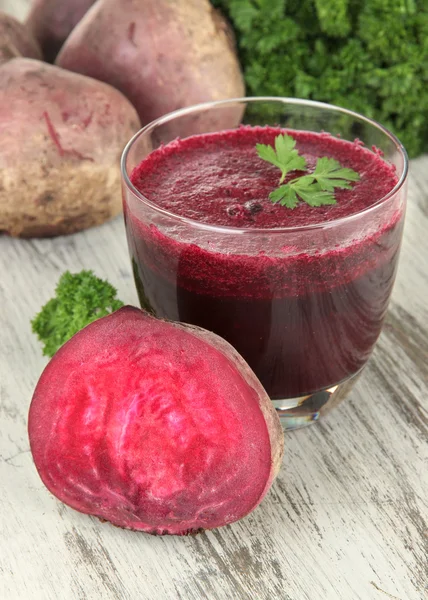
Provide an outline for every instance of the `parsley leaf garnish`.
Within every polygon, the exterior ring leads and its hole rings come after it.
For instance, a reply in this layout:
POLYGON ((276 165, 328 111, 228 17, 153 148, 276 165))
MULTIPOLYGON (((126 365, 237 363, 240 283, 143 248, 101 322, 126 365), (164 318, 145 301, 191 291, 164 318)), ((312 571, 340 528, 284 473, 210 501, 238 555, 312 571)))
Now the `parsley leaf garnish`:
POLYGON ((281 185, 289 172, 295 170, 302 170, 306 168, 306 161, 304 157, 299 155, 295 148, 296 142, 290 135, 280 135, 275 138, 275 150, 272 146, 261 144, 256 144, 257 153, 259 157, 273 164, 281 170, 280 186, 268 195, 273 203, 279 203, 283 206, 292 209, 296 208, 300 199, 313 207, 336 204, 334 193, 335 188, 352 189, 351 183, 359 180, 359 174, 352 169, 342 167, 339 162, 332 158, 324 157, 318 159, 313 173, 291 179, 288 183, 281 185))
POLYGON ((272 146, 261 144, 256 144, 257 151, 260 158, 273 164, 279 168, 282 172, 280 180, 280 184, 282 184, 287 174, 293 170, 302 170, 306 168, 306 161, 304 157, 300 156, 295 148, 296 142, 290 135, 278 135, 275 139, 275 150, 272 146))
POLYGON ((359 180, 359 174, 350 168, 342 168, 339 162, 334 159, 326 157, 323 157, 318 159, 313 175, 317 182, 321 187, 324 190, 333 192, 334 188, 337 187, 344 189, 352 189, 350 182, 354 182, 359 180))

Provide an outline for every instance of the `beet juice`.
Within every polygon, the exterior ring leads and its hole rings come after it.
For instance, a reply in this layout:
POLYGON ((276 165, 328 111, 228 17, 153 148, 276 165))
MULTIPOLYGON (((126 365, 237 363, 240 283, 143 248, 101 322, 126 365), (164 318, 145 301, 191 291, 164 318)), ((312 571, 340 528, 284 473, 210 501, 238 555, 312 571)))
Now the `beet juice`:
POLYGON ((256 143, 274 145, 275 137, 284 130, 274 127, 242 126, 236 129, 173 140, 149 153, 131 173, 131 182, 142 196, 125 203, 125 219, 136 284, 142 306, 157 316, 195 324, 215 332, 230 342, 248 362, 273 400, 303 397, 337 385, 358 372, 366 362, 379 335, 394 281, 402 231, 403 208, 393 203, 380 214, 376 204, 396 186, 398 179, 395 167, 383 159, 380 151, 368 149, 359 141, 349 142, 329 134, 295 130, 286 130, 296 140, 298 152, 306 158, 308 172, 314 169, 317 159, 324 156, 334 158, 360 175, 360 179, 349 189, 335 189, 337 204, 314 208, 301 201, 294 210, 272 203, 268 194, 278 186, 280 170, 257 156, 256 143), (147 216, 143 206, 145 198, 157 214, 156 219, 147 216))

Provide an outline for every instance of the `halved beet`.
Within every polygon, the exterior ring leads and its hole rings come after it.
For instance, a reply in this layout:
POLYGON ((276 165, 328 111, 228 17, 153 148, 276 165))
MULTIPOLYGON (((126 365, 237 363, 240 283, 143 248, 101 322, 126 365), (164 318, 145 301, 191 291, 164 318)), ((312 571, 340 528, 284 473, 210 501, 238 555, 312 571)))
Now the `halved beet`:
POLYGON ((197 327, 158 320, 133 307, 126 307, 91 324, 79 332, 58 351, 44 371, 36 387, 29 413, 29 434, 32 453, 38 471, 47 488, 59 499, 79 511, 97 516, 119 526, 155 534, 189 534, 231 523, 245 516, 262 501, 279 469, 283 450, 283 431, 272 404, 256 377, 238 353, 220 337, 197 327))

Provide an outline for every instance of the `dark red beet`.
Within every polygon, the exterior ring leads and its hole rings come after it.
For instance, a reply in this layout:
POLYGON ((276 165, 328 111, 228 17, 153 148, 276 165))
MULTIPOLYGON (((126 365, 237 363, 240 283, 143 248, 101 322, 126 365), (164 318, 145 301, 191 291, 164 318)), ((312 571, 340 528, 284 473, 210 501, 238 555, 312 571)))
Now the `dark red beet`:
POLYGON ((133 307, 126 307, 91 324, 78 333, 58 351, 44 371, 34 393, 29 413, 29 437, 34 460, 43 482, 56 497, 77 510, 97 516, 119 526, 155 534, 172 534, 183 535, 221 526, 240 519, 256 507, 264 497, 279 469, 283 448, 283 431, 271 402, 257 379, 244 361, 228 343, 214 334, 193 326, 160 321, 133 307))
MULTIPOLYGON (((143 125, 171 111, 202 102, 241 97, 246 93, 233 39, 233 34, 225 19, 216 11, 208 0, 103 0, 95 3, 69 35, 56 60, 58 66, 108 83, 122 92, 135 107, 143 125)), ((184 117, 162 128, 162 136, 174 137, 233 127, 239 123, 242 115, 242 108, 236 105, 227 109, 184 117)))
POLYGON ((41 60, 42 53, 36 40, 25 26, 10 15, 0 11, 0 63, 6 62, 16 57, 27 57, 41 60))
POLYGON ((26 22, 27 27, 30 29, 42 47, 45 60, 49 62, 53 62, 62 45, 73 29, 79 22, 91 6, 94 4, 95 0, 33 0, 26 22))

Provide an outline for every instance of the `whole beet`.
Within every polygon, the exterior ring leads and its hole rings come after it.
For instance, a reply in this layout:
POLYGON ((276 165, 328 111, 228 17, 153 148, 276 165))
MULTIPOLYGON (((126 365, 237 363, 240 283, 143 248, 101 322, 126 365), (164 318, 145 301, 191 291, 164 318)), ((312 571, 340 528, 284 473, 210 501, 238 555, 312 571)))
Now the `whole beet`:
POLYGON ((0 231, 13 236, 32 237, 50 236, 71 233, 103 222, 121 212, 121 200, 119 160, 123 147, 139 126, 138 117, 133 107, 120 92, 101 82, 31 59, 15 58, 0 66, 0 231))
POLYGON ((22 24, 14 18, 6 13, 0 12, 0 64, 16 57, 25 57, 37 59, 41 59, 42 55, 41 50, 36 40, 28 29, 22 24))
POLYGON ((53 62, 61 47, 68 36, 90 7, 96 0, 33 0, 26 22, 27 26, 41 45, 43 51, 43 55, 46 61, 53 62))
MULTIPOLYGON (((146 0, 142 2, 138 0, 99 0, 87 13, 70 35, 57 58, 56 64, 64 68, 87 75, 106 82, 120 90, 135 106, 143 125, 168 112, 202 102, 244 96, 244 85, 231 32, 222 16, 214 9, 208 0, 146 0)), ((215 119, 210 115, 187 121, 181 128, 176 125, 175 134, 181 135, 231 127, 239 123, 241 112, 235 108, 218 112, 215 119)))
POLYGON ((121 527, 157 534, 183 535, 232 523, 246 515, 262 501, 279 469, 283 450, 283 431, 272 404, 256 377, 238 353, 220 337, 197 327, 158 320, 133 307, 125 307, 88 325, 62 346, 45 369, 36 387, 30 408, 28 430, 34 462, 44 483, 55 496, 76 510, 99 517, 121 527))

